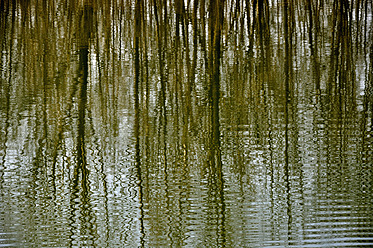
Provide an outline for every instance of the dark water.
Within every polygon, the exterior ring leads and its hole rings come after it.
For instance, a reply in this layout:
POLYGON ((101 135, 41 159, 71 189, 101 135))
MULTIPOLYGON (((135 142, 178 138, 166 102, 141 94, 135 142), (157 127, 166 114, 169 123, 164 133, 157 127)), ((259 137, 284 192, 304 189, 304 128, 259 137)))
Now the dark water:
POLYGON ((372 1, 321 1, 317 0, 239 1, 97 0, 87 1, 5 1, 0 1, 1 80, 0 92, 0 247, 16 246, 21 247, 373 247, 373 50, 372 1))

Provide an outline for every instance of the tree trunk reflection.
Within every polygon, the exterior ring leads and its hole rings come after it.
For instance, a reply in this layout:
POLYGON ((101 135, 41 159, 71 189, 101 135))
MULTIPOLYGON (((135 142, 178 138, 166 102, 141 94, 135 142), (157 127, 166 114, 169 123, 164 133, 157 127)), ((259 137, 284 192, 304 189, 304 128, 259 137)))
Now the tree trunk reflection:
POLYGON ((209 21, 209 65, 208 69, 209 95, 210 121, 210 129, 209 160, 209 177, 211 196, 215 198, 211 200, 216 202, 217 230, 217 246, 225 247, 226 238, 225 235, 225 211, 224 188, 224 182, 221 156, 220 127, 220 77, 221 40, 221 36, 224 12, 224 1, 222 0, 210 1, 209 12, 214 14, 209 21))
POLYGON ((72 188, 71 205, 72 209, 71 216, 71 244, 83 242, 91 245, 95 245, 95 238, 96 234, 94 224, 94 218, 92 212, 91 195, 89 177, 90 172, 87 167, 86 148, 86 121, 88 84, 89 62, 89 46, 92 35, 93 9, 90 4, 85 4, 81 7, 80 14, 80 22, 81 26, 76 30, 77 34, 77 41, 79 60, 79 64, 76 82, 77 86, 76 88, 79 95, 78 102, 77 138, 76 154, 77 158, 74 170, 74 177, 72 181, 72 188), (75 231, 76 225, 74 224, 78 218, 81 226, 75 231), (75 240, 74 236, 78 233, 80 233, 79 238, 75 240), (76 208, 75 202, 79 202, 79 208, 76 208))

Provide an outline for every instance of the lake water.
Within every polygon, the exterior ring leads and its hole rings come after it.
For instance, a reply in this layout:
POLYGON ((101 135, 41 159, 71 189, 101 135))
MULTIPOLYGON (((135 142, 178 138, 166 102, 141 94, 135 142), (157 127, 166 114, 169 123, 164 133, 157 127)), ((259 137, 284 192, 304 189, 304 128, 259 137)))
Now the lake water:
POLYGON ((0 247, 373 247, 373 14, 372 1, 298 1, 288 0, 250 1, 224 0, 199 1, 123 0, 0 1, 0 37, 1 49, 0 74, 0 247))

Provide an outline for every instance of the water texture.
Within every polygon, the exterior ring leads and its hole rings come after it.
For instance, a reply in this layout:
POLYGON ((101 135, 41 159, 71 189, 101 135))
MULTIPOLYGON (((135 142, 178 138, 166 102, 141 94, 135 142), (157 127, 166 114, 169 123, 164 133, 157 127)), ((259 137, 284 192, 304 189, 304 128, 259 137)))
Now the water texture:
POLYGON ((285 0, 186 0, 43 0, 0 0, 0 247, 369 247, 373 246, 373 9, 371 0, 330 1, 310 0, 305 1, 285 0))

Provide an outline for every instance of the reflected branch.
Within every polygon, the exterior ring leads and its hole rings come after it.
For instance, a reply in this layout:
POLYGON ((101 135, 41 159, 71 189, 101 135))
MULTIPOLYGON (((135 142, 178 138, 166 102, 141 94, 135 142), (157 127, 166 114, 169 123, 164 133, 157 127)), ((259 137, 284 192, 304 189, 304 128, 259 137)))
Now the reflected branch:
POLYGON ((223 26, 224 6, 224 1, 222 0, 210 1, 209 12, 214 13, 209 21, 209 59, 208 63, 209 83, 209 92, 210 128, 209 161, 211 184, 211 191, 214 192, 216 187, 216 193, 211 194, 217 196, 216 203, 217 201, 217 206, 218 215, 217 213, 218 233, 218 246, 224 247, 226 242, 225 225, 225 213, 224 184, 221 156, 220 131, 219 107, 220 105, 220 70, 221 48, 221 34, 223 26))
MULTIPOLYGON (((91 207, 89 173, 86 154, 86 144, 85 140, 86 136, 85 129, 87 105, 87 93, 89 65, 89 45, 92 34, 93 9, 91 5, 87 4, 81 10, 81 26, 77 28, 78 38, 78 47, 79 63, 77 83, 79 86, 78 111, 77 144, 76 149, 77 159, 77 163, 74 169, 74 177, 72 183, 72 203, 71 201, 72 212, 71 221, 75 222, 74 218, 77 214, 78 208, 75 207, 76 202, 79 198, 79 208, 81 216, 80 219, 81 223, 80 232, 83 240, 89 240, 94 246, 96 234, 95 227, 93 222, 94 218, 91 207)), ((71 232, 73 234, 73 224, 71 232)), ((75 239, 71 236, 72 241, 75 239)))
POLYGON ((140 215, 139 219, 140 223, 140 232, 141 234, 140 239, 141 247, 144 247, 145 243, 144 217, 143 200, 143 185, 141 165, 140 135, 140 108, 139 103, 140 91, 139 87, 140 83, 140 52, 141 30, 141 12, 142 0, 136 0, 135 11, 135 21, 134 50, 134 97, 135 119, 134 125, 135 147, 135 156, 138 185, 140 215))

